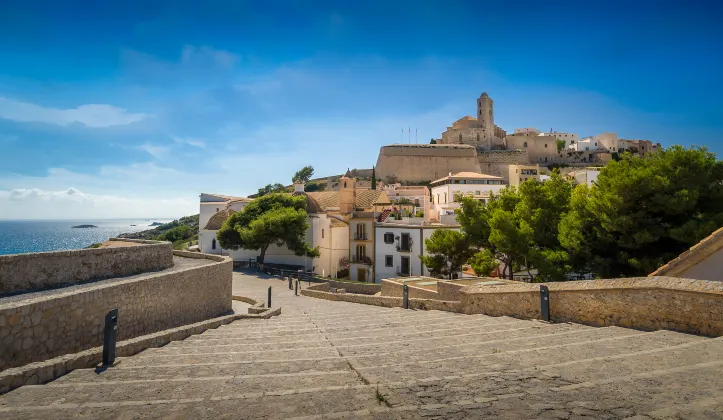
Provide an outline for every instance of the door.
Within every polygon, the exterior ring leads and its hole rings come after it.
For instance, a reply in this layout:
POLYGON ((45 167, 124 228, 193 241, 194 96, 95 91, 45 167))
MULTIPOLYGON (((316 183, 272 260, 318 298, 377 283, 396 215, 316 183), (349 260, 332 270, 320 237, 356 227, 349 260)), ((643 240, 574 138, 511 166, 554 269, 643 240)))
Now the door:
POLYGON ((402 233, 401 238, 401 249, 406 251, 409 250, 410 245, 409 244, 410 240, 409 242, 410 237, 408 233, 402 233))
POLYGON ((409 275, 410 273, 410 258, 408 257, 402 256, 401 259, 401 273, 405 275, 409 275))
POLYGON ((357 281, 364 282, 366 282, 366 269, 362 268, 358 268, 357 275, 357 281))

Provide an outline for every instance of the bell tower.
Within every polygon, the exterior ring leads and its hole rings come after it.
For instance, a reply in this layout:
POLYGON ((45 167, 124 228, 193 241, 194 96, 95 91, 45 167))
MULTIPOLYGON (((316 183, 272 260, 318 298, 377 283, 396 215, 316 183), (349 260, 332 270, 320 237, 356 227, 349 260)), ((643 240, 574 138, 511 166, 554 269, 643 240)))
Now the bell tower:
POLYGON ((339 179, 339 201, 340 213, 345 214, 352 213, 355 209, 356 197, 355 180, 348 169, 346 173, 339 179))
POLYGON ((494 119, 493 102, 486 92, 484 91, 478 99, 477 104, 477 117, 480 127, 491 131, 492 133, 494 130, 494 119))

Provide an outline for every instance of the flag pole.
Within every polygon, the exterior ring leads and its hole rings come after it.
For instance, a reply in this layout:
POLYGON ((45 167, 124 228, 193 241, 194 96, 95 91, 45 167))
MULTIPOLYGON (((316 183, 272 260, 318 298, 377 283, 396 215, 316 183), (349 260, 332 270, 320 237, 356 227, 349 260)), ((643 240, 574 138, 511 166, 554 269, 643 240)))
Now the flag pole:
POLYGON ((415 128, 415 144, 419 143, 418 142, 418 128, 415 128))

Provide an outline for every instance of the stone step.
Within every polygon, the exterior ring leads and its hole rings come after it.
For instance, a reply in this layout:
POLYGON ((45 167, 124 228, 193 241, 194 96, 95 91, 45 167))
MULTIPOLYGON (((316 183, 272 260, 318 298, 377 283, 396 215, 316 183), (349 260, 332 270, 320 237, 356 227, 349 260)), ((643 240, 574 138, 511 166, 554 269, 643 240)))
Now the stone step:
MULTIPOLYGON (((193 390, 181 390, 172 395, 163 390, 154 395, 151 391, 138 395, 127 395, 127 399, 115 400, 108 398, 109 393, 86 395, 84 403, 60 401, 54 405, 28 404, 21 406, 9 406, 0 404, 0 416, 7 415, 14 419, 117 419, 121 418, 226 419, 272 419, 321 415, 330 412, 356 411, 379 407, 373 388, 366 385, 347 385, 349 386, 313 387, 280 391, 273 391, 262 394, 258 391, 227 388, 193 388, 193 390), (101 400, 91 399, 97 395, 101 400), (140 398, 146 395, 148 399, 140 398)), ((73 401, 82 400, 81 396, 76 396, 73 401)))
POLYGON ((267 340, 263 342, 249 343, 246 339, 229 339, 225 338, 197 340, 188 340, 174 341, 158 349, 185 348, 207 347, 228 346, 232 346, 240 350, 271 350, 294 349, 300 349, 330 345, 328 341, 322 335, 308 338, 304 337, 299 340, 279 341, 270 342, 267 340))
POLYGON ((403 349, 393 346, 382 351, 378 349, 376 353, 368 354, 346 355, 342 352, 345 358, 350 360, 356 368, 383 366, 393 366, 403 364, 425 364, 431 361, 452 358, 475 356, 487 359, 493 354, 524 349, 536 350, 553 346, 577 346, 589 343, 596 343, 602 340, 611 340, 630 339, 634 341, 636 337, 647 333, 616 327, 608 327, 606 328, 595 328, 579 330, 573 329, 558 332, 545 330, 538 334, 509 339, 505 338, 493 341, 475 342, 460 344, 450 344, 421 350, 413 348, 403 349))
POLYGON ((301 342, 306 346, 299 346, 295 344, 277 345, 279 344, 267 344, 262 348, 258 348, 258 345, 253 345, 250 349, 248 346, 233 344, 220 345, 207 343, 206 341, 196 340, 197 343, 202 343, 207 345, 183 346, 167 346, 149 349, 141 353, 144 357, 149 356, 168 355, 202 354, 225 353, 232 352, 236 354, 268 354, 274 352, 283 352, 287 354, 299 352, 308 353, 314 353, 320 350, 334 349, 328 341, 301 342))
POLYGON ((277 342, 304 341, 326 341, 326 338, 322 334, 318 333, 316 334, 280 336, 266 336, 244 337, 235 337, 231 335, 215 334, 217 335, 194 335, 189 337, 184 340, 175 343, 188 343, 188 345, 195 345, 206 342, 212 343, 219 342, 226 340, 241 340, 241 342, 249 344, 265 344, 277 342))
POLYGON ((130 381, 138 379, 155 379, 188 378, 222 376, 267 376, 335 371, 349 369, 348 362, 340 358, 318 360, 320 359, 257 362, 245 361, 225 363, 189 364, 172 364, 160 366, 127 366, 122 362, 115 367, 106 370, 99 374, 93 369, 82 369, 74 371, 56 380, 57 383, 74 382, 113 381, 130 381))
POLYGON ((324 348, 316 348, 312 351, 300 354, 298 351, 286 350, 279 350, 263 352, 239 352, 228 349, 224 352, 218 352, 195 354, 184 354, 180 355, 172 354, 159 354, 147 351, 138 354, 132 357, 126 358, 122 361, 125 366, 159 366, 173 364, 184 364, 216 362, 214 363, 245 361, 263 361, 288 360, 300 358, 339 358, 338 351, 332 347, 326 347, 324 348))

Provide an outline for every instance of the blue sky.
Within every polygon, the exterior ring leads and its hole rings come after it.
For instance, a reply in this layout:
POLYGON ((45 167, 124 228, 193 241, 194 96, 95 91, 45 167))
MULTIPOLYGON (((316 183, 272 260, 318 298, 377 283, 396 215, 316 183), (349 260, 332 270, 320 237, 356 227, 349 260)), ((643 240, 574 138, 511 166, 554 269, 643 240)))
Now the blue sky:
POLYGON ((0 2, 0 218, 176 217, 197 212, 199 192, 247 195, 269 182, 288 183, 296 169, 311 163, 319 176, 342 173, 347 167, 371 168, 382 145, 399 142, 402 128, 418 128, 420 142, 439 136, 449 123, 475 111, 476 98, 486 90, 494 100, 496 123, 509 131, 521 126, 572 132, 585 136, 614 130, 622 138, 643 138, 664 144, 701 144, 723 153, 723 53, 722 3, 715 1, 442 1, 217 1, 192 2, 176 1, 46 1, 0 2))

